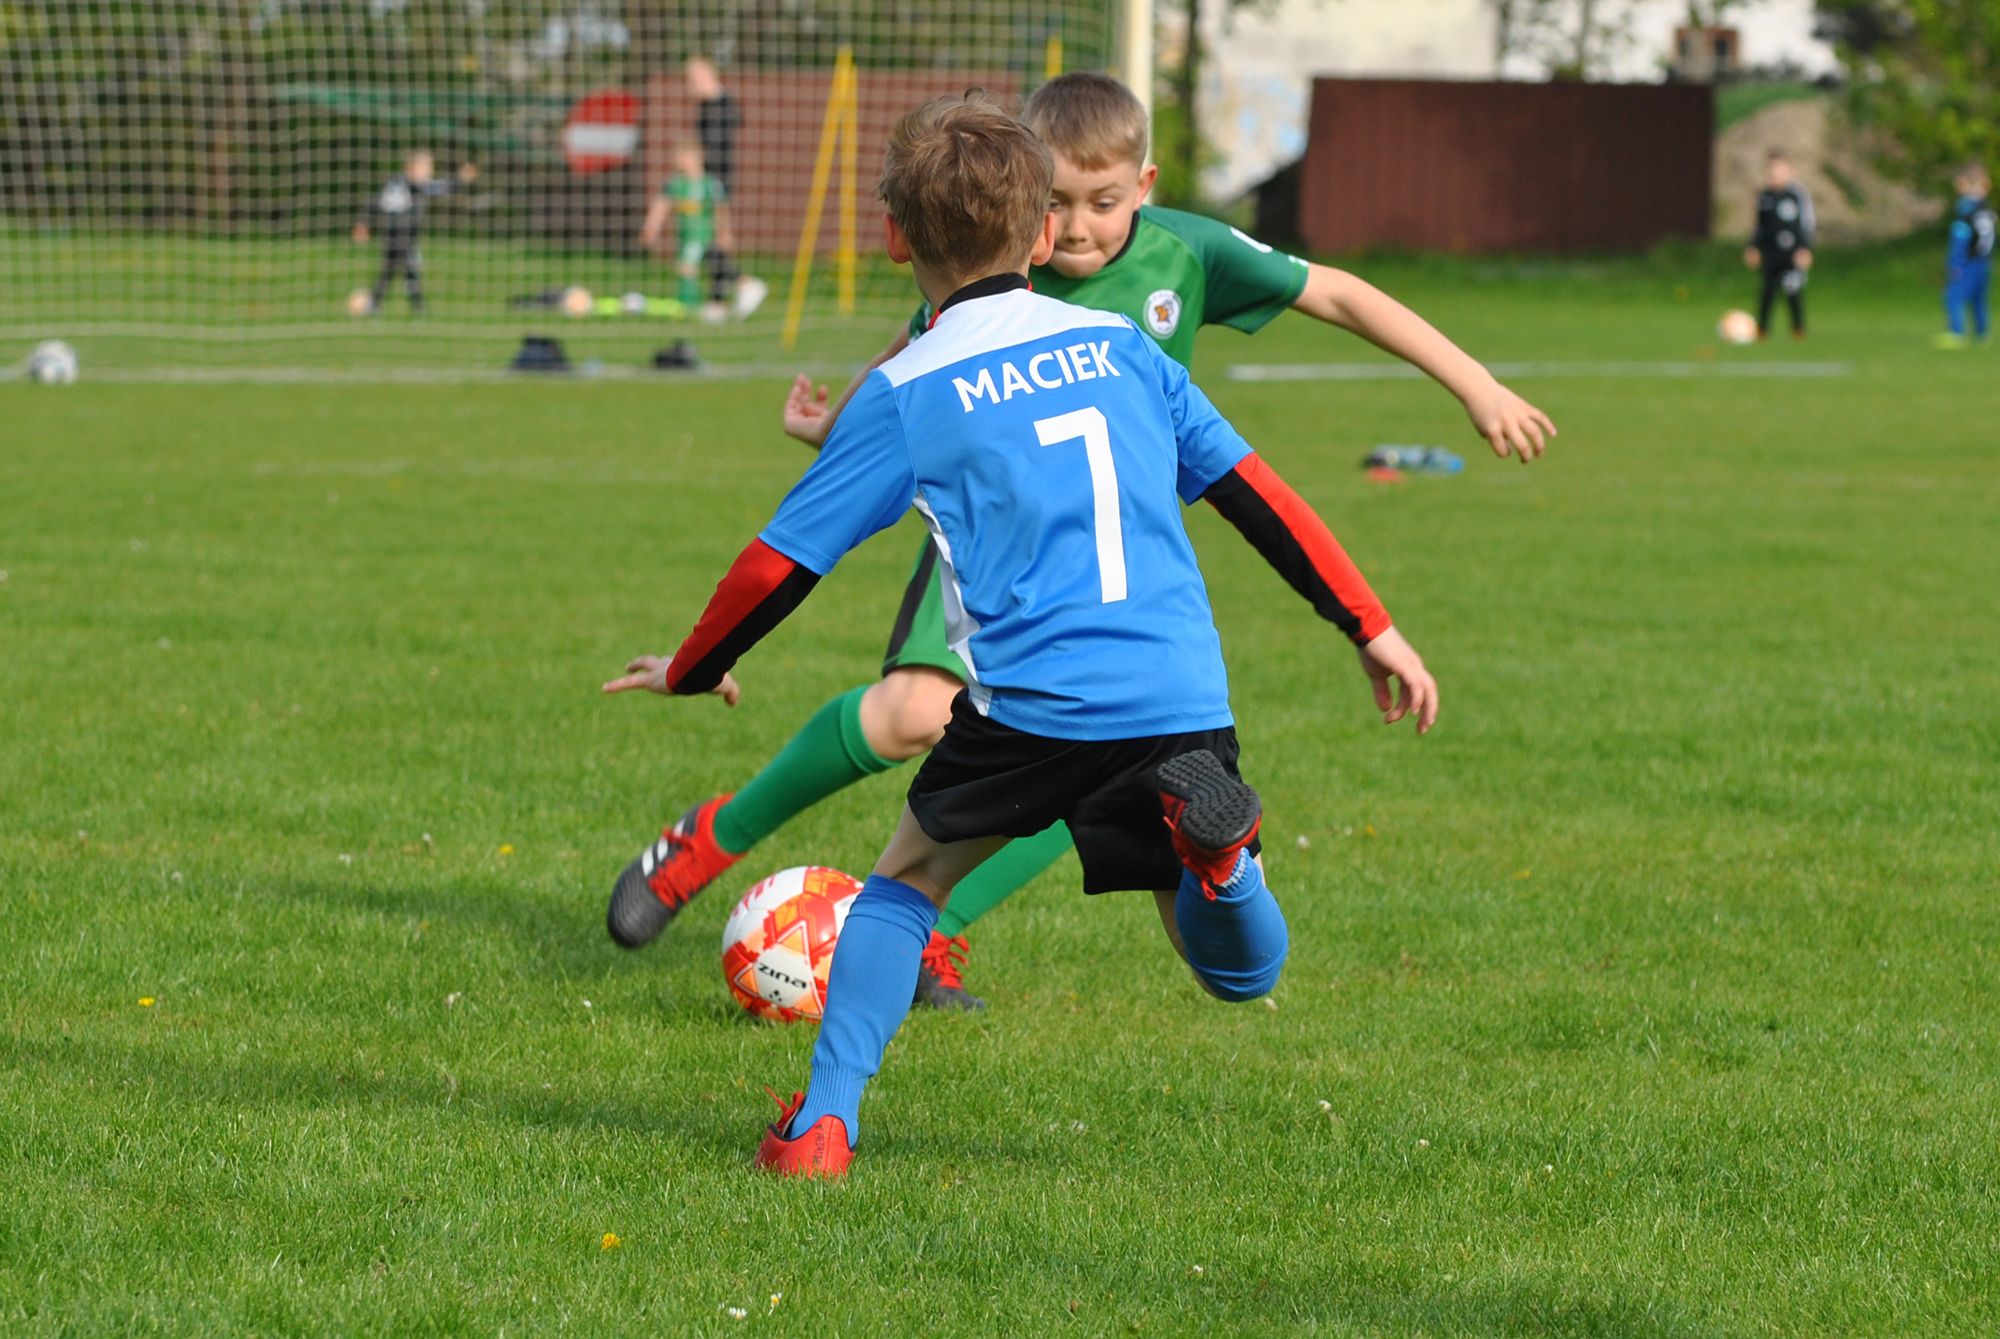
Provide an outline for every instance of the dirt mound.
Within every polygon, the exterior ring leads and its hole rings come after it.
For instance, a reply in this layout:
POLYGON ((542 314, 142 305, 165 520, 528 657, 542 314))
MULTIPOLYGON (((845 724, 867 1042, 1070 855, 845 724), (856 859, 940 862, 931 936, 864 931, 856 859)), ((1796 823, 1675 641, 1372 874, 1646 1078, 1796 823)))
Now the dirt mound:
POLYGON ((1786 151, 1812 196, 1822 242, 1836 244, 1899 237, 1941 219, 1941 201, 1884 177, 1872 162, 1873 149, 1866 137, 1849 125, 1830 95, 1784 102, 1766 107, 1716 137, 1713 155, 1713 177, 1716 205, 1715 236, 1731 240, 1748 239, 1753 229, 1754 200, 1762 182, 1765 157, 1773 147, 1786 151))

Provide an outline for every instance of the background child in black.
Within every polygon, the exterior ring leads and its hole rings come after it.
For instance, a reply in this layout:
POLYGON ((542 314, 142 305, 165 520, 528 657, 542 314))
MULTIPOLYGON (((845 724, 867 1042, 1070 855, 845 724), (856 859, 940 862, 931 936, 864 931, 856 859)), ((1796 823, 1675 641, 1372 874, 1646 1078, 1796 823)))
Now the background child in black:
POLYGON ((1765 183, 1756 200, 1756 229, 1744 256, 1747 267, 1761 269, 1762 282, 1757 313, 1758 338, 1769 335, 1771 308, 1778 292, 1785 292, 1795 339, 1805 337, 1803 295, 1807 274, 1813 262, 1814 213, 1809 192, 1795 178, 1792 165, 1784 153, 1774 150, 1768 155, 1765 183))
MULTIPOLYGON (((401 171, 389 178, 369 206, 362 221, 355 223, 352 235, 356 244, 366 244, 371 238, 371 218, 381 239, 383 251, 381 267, 370 294, 369 312, 379 311, 392 281, 401 274, 413 313, 423 311, 422 266, 418 237, 427 200, 453 193, 455 183, 435 180, 435 157, 428 149, 417 149, 408 154, 401 171)), ((478 176, 477 166, 469 161, 458 169, 457 182, 469 186, 478 176)))

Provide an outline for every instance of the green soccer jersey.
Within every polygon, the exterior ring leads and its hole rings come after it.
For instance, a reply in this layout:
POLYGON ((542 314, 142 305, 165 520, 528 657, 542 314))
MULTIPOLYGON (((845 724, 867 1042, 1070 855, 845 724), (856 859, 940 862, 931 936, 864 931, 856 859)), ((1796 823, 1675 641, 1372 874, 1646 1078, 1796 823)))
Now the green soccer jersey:
MULTIPOLYGON (((1192 356, 1195 333, 1202 325, 1221 324, 1249 333, 1261 328, 1298 299, 1308 277, 1307 263, 1270 247, 1219 221, 1181 211, 1147 206, 1138 211, 1132 235, 1120 253, 1089 278, 1073 279, 1046 265, 1033 268, 1030 277, 1037 293, 1089 308, 1128 315, 1174 359, 1186 366, 1192 356)), ((922 334, 932 315, 926 303, 911 320, 912 339, 922 334)))
POLYGON ((716 210, 727 198, 719 181, 711 176, 694 177, 678 174, 668 178, 660 193, 672 203, 677 226, 677 237, 682 246, 695 245, 706 246, 714 242, 716 227, 716 210))

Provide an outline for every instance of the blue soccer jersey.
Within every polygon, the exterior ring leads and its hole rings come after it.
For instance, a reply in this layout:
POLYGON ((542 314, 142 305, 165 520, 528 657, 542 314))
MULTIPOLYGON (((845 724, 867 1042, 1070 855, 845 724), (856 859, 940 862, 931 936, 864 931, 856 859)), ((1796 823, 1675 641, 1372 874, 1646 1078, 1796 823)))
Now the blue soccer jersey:
POLYGON ((760 537, 765 546, 822 575, 849 550, 915 506, 933 533, 944 569, 948 636, 973 675, 968 690, 979 711, 1010 727, 1049 737, 1084 740, 1127 738, 1219 728, 1231 723, 1219 638, 1180 511, 1248 457, 1250 448, 1173 361, 1126 319, 1015 290, 951 303, 928 335, 873 372, 843 410, 822 451, 760 537))

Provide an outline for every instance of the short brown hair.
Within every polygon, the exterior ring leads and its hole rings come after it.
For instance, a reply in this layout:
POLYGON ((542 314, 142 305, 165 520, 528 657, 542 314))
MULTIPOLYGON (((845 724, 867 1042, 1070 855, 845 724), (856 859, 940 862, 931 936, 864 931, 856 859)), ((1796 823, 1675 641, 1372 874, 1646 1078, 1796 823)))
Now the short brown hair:
POLYGON ((1021 118, 1050 147, 1084 170, 1099 170, 1120 162, 1131 162, 1143 168, 1149 150, 1149 119, 1145 108, 1127 86, 1106 74, 1075 72, 1059 76, 1040 87, 1026 102, 1021 118))
POLYGON ((1053 171, 1049 150, 1024 126, 978 89, 964 95, 935 98, 901 117, 892 132, 877 192, 918 259, 956 277, 973 277, 1023 261, 1034 246, 1048 210, 1053 171))

